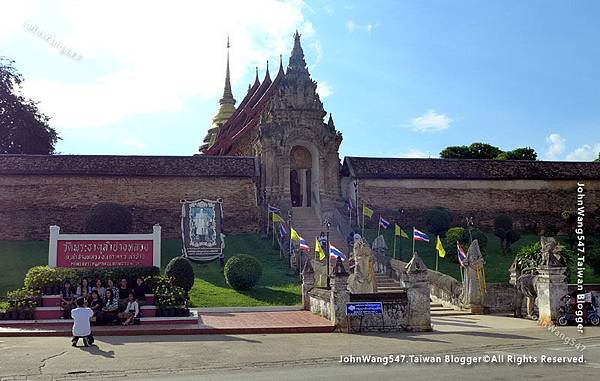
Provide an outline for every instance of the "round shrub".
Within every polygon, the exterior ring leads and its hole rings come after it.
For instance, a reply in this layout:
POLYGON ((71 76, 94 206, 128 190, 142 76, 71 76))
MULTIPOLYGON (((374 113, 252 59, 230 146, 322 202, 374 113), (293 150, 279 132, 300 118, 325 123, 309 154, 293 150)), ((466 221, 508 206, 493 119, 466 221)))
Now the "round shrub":
POLYGON ((428 210, 425 215, 425 220, 428 230, 435 235, 439 235, 441 237, 445 237, 446 232, 450 228, 452 220, 452 216, 449 210, 445 208, 441 207, 435 207, 435 208, 428 210))
POLYGON ((256 286, 262 274, 262 267, 260 263, 257 259, 249 255, 242 254, 231 257, 227 262, 224 269, 224 273, 227 283, 234 289, 239 291, 244 290, 248 290, 256 286))
POLYGON ((24 280, 24 288, 37 291, 43 291, 45 287, 51 287, 60 285, 62 281, 59 276, 55 268, 52 268, 48 266, 36 266, 29 269, 26 274, 24 280))
MULTIPOLYGON (((483 254, 485 254, 486 249, 488 241, 488 237, 485 233, 478 229, 472 229, 471 231, 471 235, 473 240, 478 240, 479 246, 482 253, 483 254)), ((466 233, 468 238, 468 230, 466 233)))
POLYGON ((469 244, 468 233, 463 227, 454 227, 449 229, 446 233, 446 242, 449 247, 454 247, 458 240, 463 247, 469 244))
POLYGON ((85 226, 85 233, 90 234, 126 234, 130 233, 133 221, 131 213, 125 206, 114 203, 97 203, 92 209, 86 219, 85 226))
POLYGON ((192 266, 190 262, 187 258, 180 256, 172 259, 168 264, 165 270, 165 274, 171 278, 172 278, 172 284, 179 287, 183 288, 186 292, 190 291, 194 283, 195 278, 192 266))

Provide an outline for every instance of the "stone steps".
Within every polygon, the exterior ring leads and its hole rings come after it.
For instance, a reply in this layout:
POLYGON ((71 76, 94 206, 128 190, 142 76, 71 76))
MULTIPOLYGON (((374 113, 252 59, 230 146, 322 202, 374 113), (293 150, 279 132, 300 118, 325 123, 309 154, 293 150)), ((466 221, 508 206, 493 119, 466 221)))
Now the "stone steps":
MULTIPOLYGON (((299 233, 301 237, 305 239, 310 247, 314 250, 315 238, 319 236, 321 232, 325 230, 318 218, 315 211, 312 207, 296 207, 292 209, 292 224, 294 229, 299 233)), ((329 237, 330 243, 340 250, 349 257, 348 249, 346 241, 336 229, 332 228, 329 233, 329 237)))

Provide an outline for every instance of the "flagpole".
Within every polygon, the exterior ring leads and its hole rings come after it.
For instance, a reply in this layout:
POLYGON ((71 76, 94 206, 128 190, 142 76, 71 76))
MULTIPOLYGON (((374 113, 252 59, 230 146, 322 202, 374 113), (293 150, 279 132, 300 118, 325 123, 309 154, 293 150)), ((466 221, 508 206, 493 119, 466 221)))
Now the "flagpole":
POLYGON ((381 214, 378 222, 378 229, 377 238, 380 234, 381 222, 381 214))
MULTIPOLYGON (((357 226, 361 225, 360 224, 358 208, 359 195, 358 190, 358 180, 355 180, 355 202, 357 209, 356 216, 357 214, 357 226)), ((364 202, 363 203, 364 205, 364 202)), ((364 237, 364 234, 363 235, 364 237)))
POLYGON ((415 228, 413 225, 413 241, 412 254, 414 257, 415 249, 415 237, 414 230, 415 232, 415 228))
POLYGON ((288 260, 288 264, 289 268, 291 268, 291 264, 292 246, 292 230, 293 232, 292 219, 291 212, 288 211, 288 219, 290 231, 289 232, 289 247, 288 260))
POLYGON ((393 257, 395 260, 396 256, 396 235, 394 230, 394 242, 393 257))
POLYGON ((402 252, 402 234, 400 240, 398 244, 399 252, 398 259, 401 260, 403 259, 402 252))
POLYGON ((274 223, 276 222, 272 221, 272 245, 274 245, 275 239, 275 228, 274 223))
POLYGON ((436 264, 435 271, 438 272, 438 266, 439 252, 436 254, 436 264))
MULTIPOLYGON (((364 203, 363 201, 362 217, 362 234, 363 240, 365 236, 364 235, 364 227, 365 229, 364 224, 364 203)), ((366 239, 365 240, 366 242, 366 239)))

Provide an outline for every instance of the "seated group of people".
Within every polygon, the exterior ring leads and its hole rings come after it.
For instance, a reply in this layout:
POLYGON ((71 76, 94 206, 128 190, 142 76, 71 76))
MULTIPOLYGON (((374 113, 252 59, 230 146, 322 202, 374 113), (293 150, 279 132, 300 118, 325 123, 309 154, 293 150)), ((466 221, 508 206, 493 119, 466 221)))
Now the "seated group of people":
POLYGON ((71 318, 71 310, 76 307, 76 301, 81 298, 85 306, 90 308, 93 312, 92 322, 96 324, 113 324, 121 320, 123 325, 132 325, 135 319, 140 316, 140 306, 145 304, 146 289, 143 278, 138 275, 134 285, 130 287, 130 285, 126 278, 121 279, 118 287, 115 286, 112 279, 107 279, 107 285, 105 288, 100 279, 96 279, 93 287, 85 276, 75 290, 69 279, 64 281, 61 296, 61 305, 63 308, 63 318, 67 319, 71 318))

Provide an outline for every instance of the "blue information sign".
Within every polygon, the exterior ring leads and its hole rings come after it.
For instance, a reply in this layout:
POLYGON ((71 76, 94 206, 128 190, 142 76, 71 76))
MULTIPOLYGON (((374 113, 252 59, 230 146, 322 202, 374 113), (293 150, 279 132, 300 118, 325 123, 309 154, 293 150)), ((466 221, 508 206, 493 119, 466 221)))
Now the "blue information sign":
POLYGON ((346 311, 348 316, 357 315, 382 315, 383 313, 382 302, 355 302, 351 303, 347 303, 346 311))

